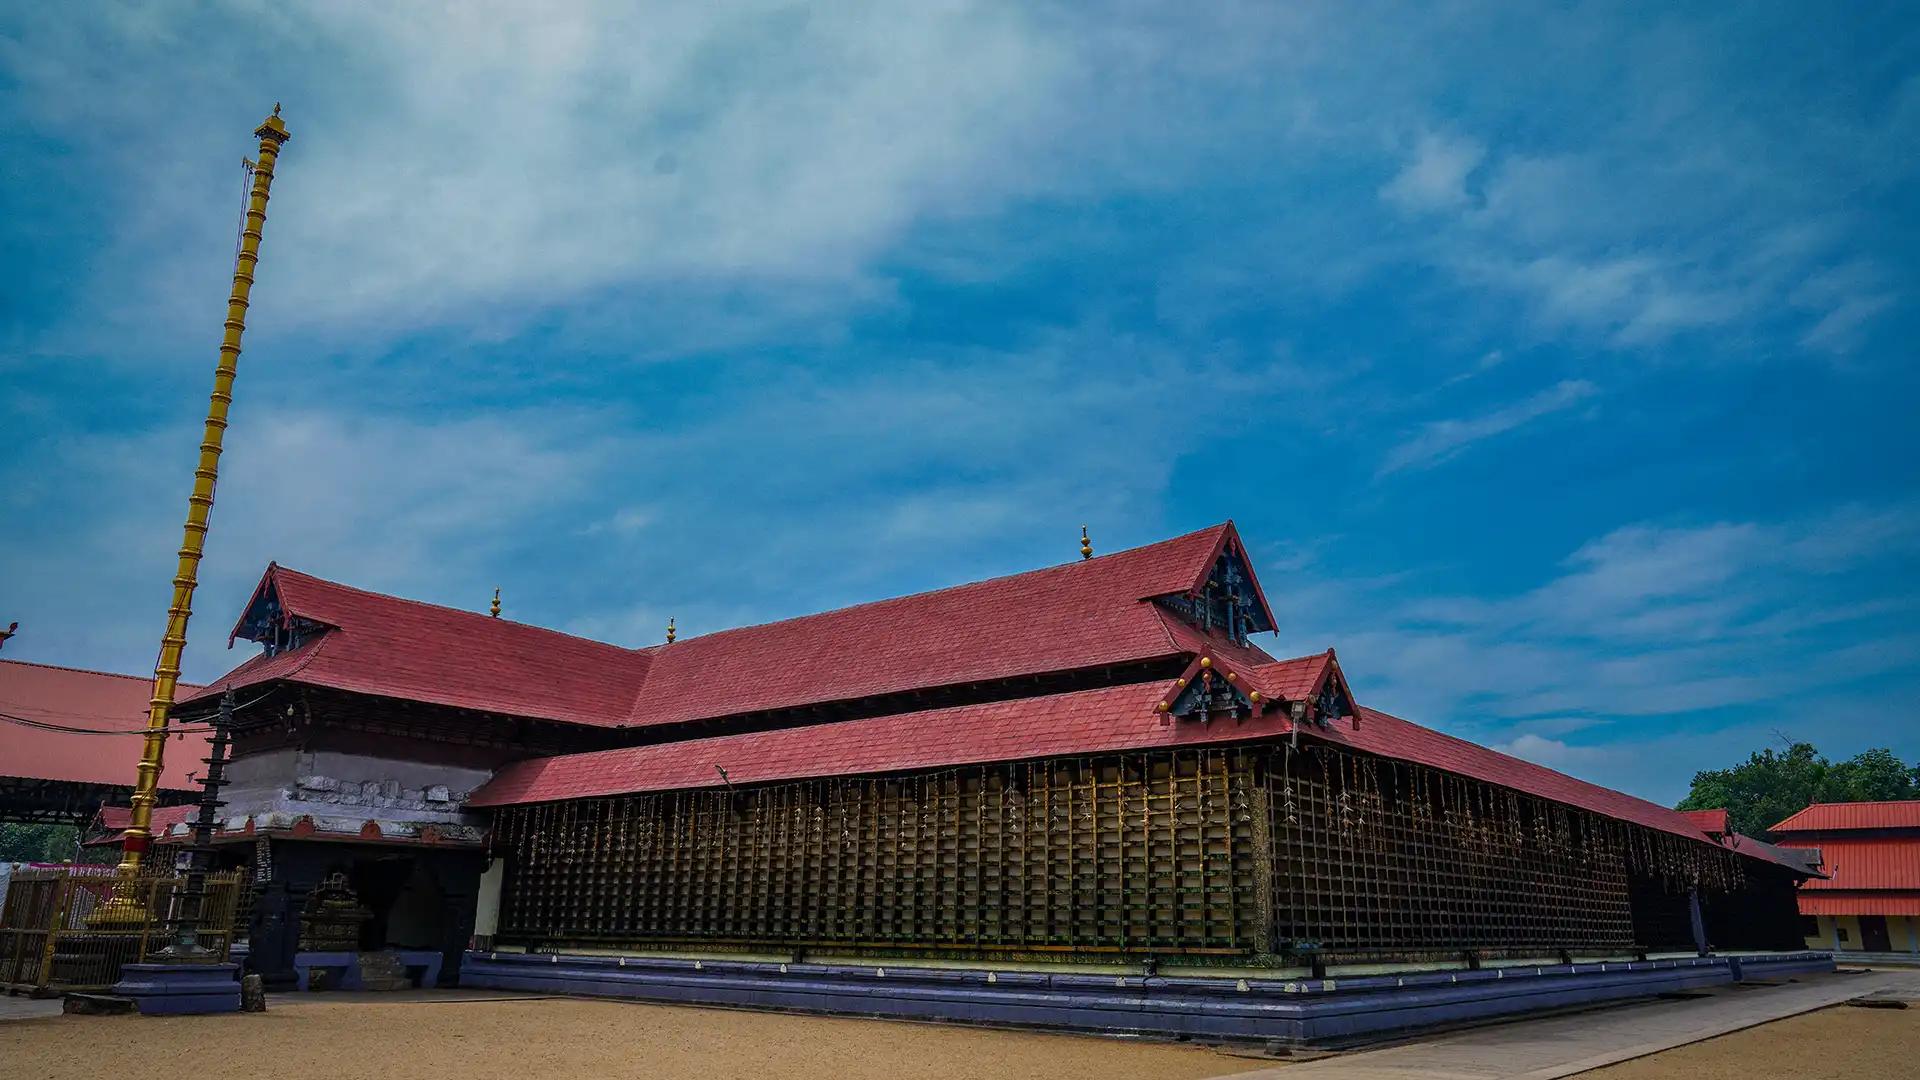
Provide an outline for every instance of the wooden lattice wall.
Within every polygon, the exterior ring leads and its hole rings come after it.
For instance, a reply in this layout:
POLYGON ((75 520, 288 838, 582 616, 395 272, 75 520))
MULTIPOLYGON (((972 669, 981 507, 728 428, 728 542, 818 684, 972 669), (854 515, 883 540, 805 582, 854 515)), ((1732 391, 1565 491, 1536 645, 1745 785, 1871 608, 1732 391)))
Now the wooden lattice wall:
POLYGON ((495 823, 495 850, 509 859, 498 938, 526 944, 701 942, 910 946, 939 949, 1258 952, 1268 948, 1271 849, 1265 798, 1250 752, 1192 751, 961 768, 899 778, 814 780, 731 791, 725 789, 594 799, 505 809, 495 823))
POLYGON ((1635 895, 1647 889, 1737 886, 1731 858, 1702 845, 1441 771, 1320 746, 1262 745, 950 769, 902 777, 811 780, 754 787, 636 795, 505 808, 496 817, 493 848, 508 861, 497 940, 535 947, 691 944, 854 947, 934 953, 952 951, 1207 954, 1248 958, 1359 955, 1618 953, 1665 942, 1636 941, 1635 895))

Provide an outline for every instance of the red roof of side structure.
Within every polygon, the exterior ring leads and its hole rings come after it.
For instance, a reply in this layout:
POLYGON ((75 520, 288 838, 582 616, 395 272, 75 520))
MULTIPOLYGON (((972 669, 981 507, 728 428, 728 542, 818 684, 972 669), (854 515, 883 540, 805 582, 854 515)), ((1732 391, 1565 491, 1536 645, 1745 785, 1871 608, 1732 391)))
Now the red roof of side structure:
POLYGON ((1920 800, 1834 803, 1815 803, 1781 821, 1768 830, 1777 834, 1781 833, 1903 828, 1920 828, 1920 800))
POLYGON ((1678 811, 1694 823, 1703 831, 1713 835, 1726 835, 1729 831, 1729 811, 1723 808, 1697 810, 1684 810, 1678 811))
POLYGON ((1193 593, 1203 585, 1223 550, 1241 544, 1231 522, 1151 545, 1021 574, 688 639, 672 645, 630 650, 480 615, 366 592, 274 566, 262 583, 276 588, 283 611, 328 628, 297 649, 245 662, 199 696, 276 679, 534 718, 604 726, 650 726, 840 701, 913 690, 1177 657, 1198 648, 1216 649, 1252 665, 1270 660, 1260 649, 1222 644, 1163 611, 1149 598, 1193 593))
MULTIPOLYGON (((0 776, 132 787, 144 740, 135 733, 145 730, 152 684, 147 678, 0 659, 0 713, 60 727, 118 734, 69 733, 0 720, 0 776)), ((167 740, 161 786, 171 790, 189 790, 188 774, 200 770, 208 749, 206 734, 175 734, 167 740)), ((181 684, 182 696, 197 688, 181 684)))

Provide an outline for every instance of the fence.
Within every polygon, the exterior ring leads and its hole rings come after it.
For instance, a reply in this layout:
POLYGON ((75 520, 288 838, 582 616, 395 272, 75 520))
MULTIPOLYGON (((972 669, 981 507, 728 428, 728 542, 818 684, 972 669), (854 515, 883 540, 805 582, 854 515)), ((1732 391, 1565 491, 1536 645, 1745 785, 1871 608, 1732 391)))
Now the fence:
MULTIPOLYGON (((15 991, 103 990, 118 981, 123 964, 144 962, 172 942, 170 919, 185 876, 169 872, 140 876, 131 885, 138 917, 125 921, 94 921, 95 913, 112 898, 116 884, 113 867, 70 867, 14 873, 0 910, 0 987, 15 991)), ((221 962, 228 956, 242 884, 239 870, 207 874, 199 943, 221 962)))

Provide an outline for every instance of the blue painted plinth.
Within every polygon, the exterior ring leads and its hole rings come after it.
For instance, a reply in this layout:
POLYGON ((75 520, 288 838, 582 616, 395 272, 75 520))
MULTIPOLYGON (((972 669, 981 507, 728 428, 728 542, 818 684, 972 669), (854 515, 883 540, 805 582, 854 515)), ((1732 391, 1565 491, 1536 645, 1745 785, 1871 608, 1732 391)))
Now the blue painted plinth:
POLYGON ((236 1012, 240 1011, 241 992, 236 976, 237 965, 230 963, 189 964, 185 963, 142 963, 124 965, 121 980, 112 987, 112 993, 133 1000, 142 1015, 167 1015, 236 1012))
POLYGON ((1686 957, 1299 980, 1204 978, 916 968, 874 965, 798 964, 471 952, 461 966, 461 986, 799 1011, 1217 1039, 1274 1040, 1300 1044, 1349 1043, 1432 1027, 1536 1011, 1631 999, 1737 981, 1741 971, 1832 971, 1832 957, 1822 953, 1776 954, 1768 958, 1686 957))

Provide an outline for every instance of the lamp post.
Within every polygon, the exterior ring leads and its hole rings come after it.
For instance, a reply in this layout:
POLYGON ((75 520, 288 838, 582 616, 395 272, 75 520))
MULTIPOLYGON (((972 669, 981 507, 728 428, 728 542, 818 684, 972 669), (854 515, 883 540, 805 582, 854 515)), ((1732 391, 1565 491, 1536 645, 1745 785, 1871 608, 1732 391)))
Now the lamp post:
POLYGON ((186 854, 185 881, 175 900, 173 943, 156 954, 163 959, 188 962, 213 962, 217 956, 199 944, 199 931, 203 919, 206 878, 210 865, 217 810, 223 803, 219 800, 233 719, 234 693, 230 688, 223 696, 210 741, 209 754, 204 760, 207 768, 191 842, 186 854))

